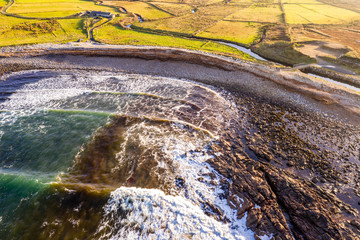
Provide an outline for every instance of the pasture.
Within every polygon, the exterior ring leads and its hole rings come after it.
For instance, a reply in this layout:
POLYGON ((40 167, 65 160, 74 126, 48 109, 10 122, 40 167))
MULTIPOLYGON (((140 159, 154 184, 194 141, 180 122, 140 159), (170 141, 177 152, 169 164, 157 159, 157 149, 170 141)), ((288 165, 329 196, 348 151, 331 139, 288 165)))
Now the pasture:
POLYGON ((122 29, 117 26, 111 25, 107 25, 99 29, 96 40, 106 43, 111 44, 140 45, 159 46, 164 46, 182 48, 205 51, 208 52, 216 52, 221 54, 234 56, 249 60, 256 60, 248 55, 236 49, 223 44, 218 43, 210 41, 197 40, 157 34, 137 31, 127 30, 122 29))
POLYGON ((297 3, 299 4, 284 4, 285 15, 287 23, 292 24, 341 24, 353 21, 360 18, 360 13, 355 12, 350 10, 340 8, 325 4, 321 4, 317 3, 318 4, 297 3))
POLYGON ((141 17, 145 20, 151 20, 165 18, 170 17, 171 15, 148 4, 149 3, 138 1, 104 1, 103 4, 113 6, 118 8, 120 7, 125 8, 127 12, 135 13, 141 15, 141 17))
POLYGON ((280 7, 280 6, 276 4, 274 5, 268 5, 264 7, 258 7, 254 6, 248 7, 244 7, 229 16, 224 19, 226 20, 238 21, 249 22, 274 23, 282 23, 282 19, 280 7))
MULTIPOLYGON (((306 41, 334 41, 350 47, 355 53, 359 53, 358 43, 347 37, 340 37, 357 35, 359 30, 360 12, 355 0, 223 0, 149 0, 129 1, 103 0, 14 0, 14 3, 6 11, 14 16, 0 15, 0 46, 23 44, 31 44, 49 42, 60 43, 82 39, 87 40, 89 30, 94 27, 93 36, 96 41, 114 44, 124 44, 166 46, 201 50, 236 56, 240 58, 252 59, 237 50, 216 42, 218 40, 231 41, 243 46, 250 46, 259 54, 268 58, 291 64, 302 62, 310 62, 314 60, 301 55, 295 48, 296 44, 306 41), (86 15, 79 17, 79 13, 92 10, 110 12, 115 16, 109 23, 107 19, 92 19, 86 15), (145 21, 139 21, 138 14, 145 21), (348 1, 351 7, 346 7, 348 1)), ((0 7, 5 6, 8 1, 0 0, 0 7)))
POLYGON ((77 0, 38 0, 34 1, 30 0, 15 0, 15 3, 6 11, 10 13, 28 17, 52 18, 57 17, 64 17, 89 10, 103 11, 116 12, 114 8, 104 6, 96 4, 97 3, 93 1, 77 0))
POLYGON ((196 35, 198 36, 205 37, 209 38, 222 39, 235 42, 239 42, 248 45, 252 44, 255 40, 259 38, 261 34, 261 29, 262 25, 257 23, 245 22, 220 21, 215 25, 196 35), (238 30, 241 29, 241 31, 238 30))

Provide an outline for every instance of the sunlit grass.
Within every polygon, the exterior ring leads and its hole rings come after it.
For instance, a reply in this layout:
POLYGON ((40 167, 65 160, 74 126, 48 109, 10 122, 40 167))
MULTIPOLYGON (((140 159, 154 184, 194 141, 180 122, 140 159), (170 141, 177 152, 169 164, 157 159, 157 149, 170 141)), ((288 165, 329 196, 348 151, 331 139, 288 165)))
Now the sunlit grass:
POLYGON ((95 1, 75 0, 53 0, 55 1, 46 0, 48 1, 42 0, 31 1, 27 0, 16 0, 14 5, 7 10, 9 11, 7 12, 30 17, 62 17, 71 15, 89 10, 107 11, 115 13, 116 11, 112 8, 95 4, 95 1))
POLYGON ((185 4, 171 3, 153 2, 149 2, 152 4, 159 8, 160 8, 172 14, 177 16, 190 13, 193 8, 192 6, 185 4))
POLYGON ((243 59, 254 60, 252 57, 234 48, 221 44, 214 42, 205 41, 189 39, 171 36, 165 36, 156 34, 139 32, 140 31, 128 30, 122 30, 118 27, 110 24, 102 27, 97 31, 96 40, 106 43, 111 44, 134 45, 164 46, 200 50, 209 52, 220 53, 238 57, 243 59))
POLYGON ((285 13, 286 19, 288 24, 307 24, 311 23, 320 24, 339 24, 352 21, 356 19, 360 19, 360 14, 352 11, 332 6, 324 4, 284 4, 285 13))
POLYGON ((252 7, 242 8, 235 13, 227 17, 226 20, 238 20, 242 21, 261 22, 278 23, 282 22, 281 10, 280 9, 279 5, 269 5, 265 7, 252 7))
POLYGON ((152 6, 144 2, 136 1, 104 1, 104 4, 118 7, 122 7, 126 9, 127 12, 137 13, 137 14, 141 15, 142 18, 151 20, 152 19, 159 19, 164 18, 171 17, 171 15, 152 6))
POLYGON ((210 38, 221 39, 242 43, 248 45, 254 42, 261 34, 261 30, 262 24, 250 23, 236 22, 224 21, 220 21, 214 26, 205 30, 197 35, 198 36, 210 38))
POLYGON ((183 16, 166 19, 162 20, 140 23, 136 24, 141 27, 159 30, 171 31, 190 34, 200 32, 214 25, 219 21, 229 15, 235 12, 238 9, 235 7, 223 6, 200 7, 194 14, 190 14, 183 16))
POLYGON ((69 41, 73 41, 82 38, 86 38, 86 32, 83 31, 82 26, 82 19, 75 19, 57 20, 58 24, 52 32, 44 32, 39 29, 28 30, 23 26, 34 24, 45 23, 45 24, 49 21, 41 20, 28 20, 11 17, 0 15, 0 21, 3 23, 0 27, 0 46, 43 43, 51 42, 60 43, 69 41))
POLYGON ((4 0, 0 0, 0 7, 5 6, 7 3, 8 2, 4 0))

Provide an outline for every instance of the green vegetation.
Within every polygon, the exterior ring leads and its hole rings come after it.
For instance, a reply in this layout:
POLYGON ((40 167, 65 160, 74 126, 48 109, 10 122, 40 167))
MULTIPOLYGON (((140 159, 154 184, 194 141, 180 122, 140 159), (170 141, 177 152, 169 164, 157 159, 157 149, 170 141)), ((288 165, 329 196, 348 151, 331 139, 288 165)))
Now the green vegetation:
POLYGON ((160 35, 158 34, 141 32, 132 30, 124 30, 119 27, 112 25, 106 25, 99 30, 95 40, 110 44, 142 45, 159 46, 177 47, 204 51, 211 52, 216 52, 224 54, 229 55, 240 57, 244 59, 251 60, 256 60, 248 55, 234 48, 225 45, 210 41, 205 41, 195 40, 171 36, 160 35))
POLYGON ((254 52, 261 53, 261 55, 267 58, 272 59, 273 59, 278 62, 282 63, 286 65, 291 65, 300 64, 298 63, 307 64, 314 63, 317 61, 316 60, 294 49, 293 45, 291 44, 292 43, 279 41, 280 42, 270 43, 261 43, 257 45, 257 46, 253 48, 254 52))
POLYGON ((82 19, 39 20, 28 20, 11 17, 0 15, 0 21, 3 23, 0 26, 0 46, 18 45, 25 44, 43 43, 50 42, 54 42, 59 43, 76 40, 80 38, 86 38, 86 32, 83 31, 82 26, 82 19))
POLYGON ((336 64, 341 66, 359 75, 360 75, 360 70, 359 66, 360 62, 360 58, 352 58, 346 57, 340 58, 336 58, 328 56, 321 56, 320 58, 330 63, 336 64))
MULTIPOLYGON (((343 56, 342 62, 359 60, 360 50, 358 43, 351 39, 360 39, 360 10, 356 0, 204 0, 141 0, 135 1, 113 0, 10 0, 6 13, 12 16, 0 15, 0 46, 53 42, 58 43, 88 39, 114 44, 150 45, 196 49, 234 56, 247 59, 252 58, 235 49, 215 41, 228 41, 250 47, 260 55, 273 60, 289 65, 304 63, 311 63, 317 60, 295 50, 294 45, 314 41, 334 42, 346 46, 355 53, 351 56, 343 56), (91 10, 110 12, 117 16, 111 19, 103 18, 94 19, 83 13, 91 10)), ((0 7, 6 5, 8 1, 0 0, 0 7)))
POLYGON ((30 17, 52 18, 57 17, 63 17, 86 11, 87 10, 92 10, 107 11, 115 13, 114 8, 107 7, 98 5, 92 1, 76 0, 39 0, 35 1, 31 0, 15 0, 15 3, 9 8, 7 12, 23 16, 30 17))
POLYGON ((236 42, 242 43, 248 45, 252 44, 258 38, 261 33, 261 26, 263 25, 249 22, 247 23, 242 22, 220 21, 215 25, 198 34, 197 36, 210 38, 221 39, 236 42), (241 29, 241 31, 238 30, 241 29))
POLYGON ((152 6, 147 3, 138 1, 104 1, 105 6, 107 4, 113 6, 125 8, 127 12, 130 12, 139 14, 145 20, 151 20, 165 18, 171 17, 171 15, 152 6))

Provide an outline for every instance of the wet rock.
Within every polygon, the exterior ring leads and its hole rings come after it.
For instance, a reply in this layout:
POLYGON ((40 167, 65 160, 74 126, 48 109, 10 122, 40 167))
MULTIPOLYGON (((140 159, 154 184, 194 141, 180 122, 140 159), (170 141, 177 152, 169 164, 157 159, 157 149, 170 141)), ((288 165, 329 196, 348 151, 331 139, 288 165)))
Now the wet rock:
POLYGON ((286 210, 289 215, 294 228, 294 234, 296 238, 303 239, 356 239, 357 235, 355 232, 341 224, 337 219, 340 216, 344 217, 343 212, 348 212, 350 220, 358 218, 358 212, 347 205, 343 203, 334 196, 329 194, 317 187, 312 183, 278 169, 268 164, 263 166, 262 170, 265 172, 266 178, 276 196, 281 204, 286 210), (335 209, 332 211, 341 214, 334 214, 328 209, 335 209))
POLYGON ((179 176, 178 175, 175 179, 175 185, 178 186, 176 187, 180 189, 185 188, 185 179, 179 176))
POLYGON ((318 177, 314 177, 314 179, 313 177, 311 181, 314 183, 316 183, 320 180, 319 179, 318 177))

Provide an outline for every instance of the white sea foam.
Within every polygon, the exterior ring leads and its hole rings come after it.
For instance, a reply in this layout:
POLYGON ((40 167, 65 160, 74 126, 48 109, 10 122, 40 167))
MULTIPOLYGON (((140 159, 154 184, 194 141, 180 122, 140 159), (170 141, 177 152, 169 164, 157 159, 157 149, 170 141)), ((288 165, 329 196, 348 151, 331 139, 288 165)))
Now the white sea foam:
POLYGON ((145 189, 120 187, 112 193, 109 201, 105 208, 105 215, 101 226, 98 230, 98 233, 103 233, 100 239, 242 239, 252 239, 247 236, 240 233, 234 235, 230 225, 217 221, 211 217, 207 216, 199 206, 195 205, 190 201, 178 196, 165 195, 163 191, 152 189, 145 189))
POLYGON ((227 117, 223 116, 232 105, 210 87, 200 85, 184 79, 180 79, 131 74, 121 74, 105 72, 86 72, 82 71, 64 72, 37 70, 39 71, 26 71, 10 75, 0 84, 0 91, 12 93, 7 99, 0 104, 0 110, 11 111, 20 111, 15 115, 30 115, 39 110, 60 109, 85 109, 124 114, 165 118, 169 120, 178 120, 182 117, 196 126, 201 127, 205 124, 219 127, 225 125, 227 117), (148 98, 145 103, 143 98, 126 97, 118 95, 112 95, 97 97, 88 95, 93 92, 104 93, 130 93, 149 94, 148 98), (158 101, 151 99, 151 95, 159 97, 158 101))
MULTIPOLYGON (((238 219, 236 206, 241 206, 243 202, 241 198, 233 194, 227 187, 231 182, 220 175, 206 162, 213 157, 207 149, 214 139, 208 132, 193 127, 205 128, 213 126, 215 130, 226 126, 226 120, 230 119, 232 103, 223 98, 219 93, 209 88, 185 80, 131 74, 95 73, 91 74, 87 72, 69 73, 62 73, 57 74, 32 71, 28 77, 35 78, 39 75, 41 78, 16 87, 14 92, 0 107, 11 112, 18 111, 27 112, 50 109, 62 108, 64 102, 73 99, 71 103, 73 108, 86 109, 90 107, 88 101, 78 102, 76 97, 93 92, 112 92, 144 93, 151 94, 164 98, 188 101, 198 108, 195 116, 189 115, 189 126, 179 122, 171 124, 170 128, 162 125, 147 125, 145 120, 126 129, 124 145, 121 149, 125 150, 130 140, 143 148, 156 148, 159 152, 151 151, 158 164, 156 168, 166 170, 169 174, 158 175, 166 181, 174 183, 179 178, 182 182, 178 186, 167 190, 167 195, 160 190, 154 190, 122 187, 113 192, 108 203, 104 208, 105 213, 98 231, 104 238, 117 239, 132 239, 136 238, 145 239, 182 239, 186 238, 199 239, 254 239, 254 233, 246 227, 246 214, 242 219, 238 219), (228 203, 226 195, 231 195, 234 202, 228 203), (197 117, 200 121, 190 122, 197 117)), ((153 106, 148 102, 156 111, 146 112, 146 104, 132 100, 122 105, 115 101, 108 97, 106 106, 113 104, 122 108, 115 108, 117 113, 133 113, 134 104, 139 116, 149 113, 153 117, 159 116, 159 112, 169 120, 176 122, 177 115, 184 116, 188 110, 181 101, 176 105, 165 103, 163 108, 153 106)), ((124 160, 125 152, 119 152, 117 156, 119 163, 124 160)), ((7 116, 2 116, 3 122, 7 116)), ((150 169, 156 173, 157 169, 150 169)))
POLYGON ((161 150, 172 163, 164 162, 158 159, 158 167, 172 169, 173 173, 161 177, 171 181, 175 181, 175 177, 182 180, 178 190, 168 191, 172 194, 177 196, 166 195, 163 191, 150 189, 128 188, 121 187, 112 193, 109 201, 105 208, 105 215, 97 232, 102 233, 104 239, 182 239, 186 238, 193 239, 254 239, 254 233, 246 227, 246 214, 242 219, 238 219, 236 205, 241 206, 243 200, 230 192, 226 185, 232 182, 217 173, 206 161, 213 157, 207 150, 207 146, 213 140, 209 137, 189 137, 187 131, 177 124, 173 127, 180 128, 181 134, 175 130, 165 134, 155 127, 148 128, 142 123, 127 131, 127 138, 136 136, 135 132, 142 132, 141 139, 135 139, 142 146, 162 145, 161 150), (237 202, 230 207, 226 195, 231 194, 237 202), (161 134, 162 138, 156 138, 155 133, 161 134), (223 219, 223 221, 216 220, 215 218, 223 219))

